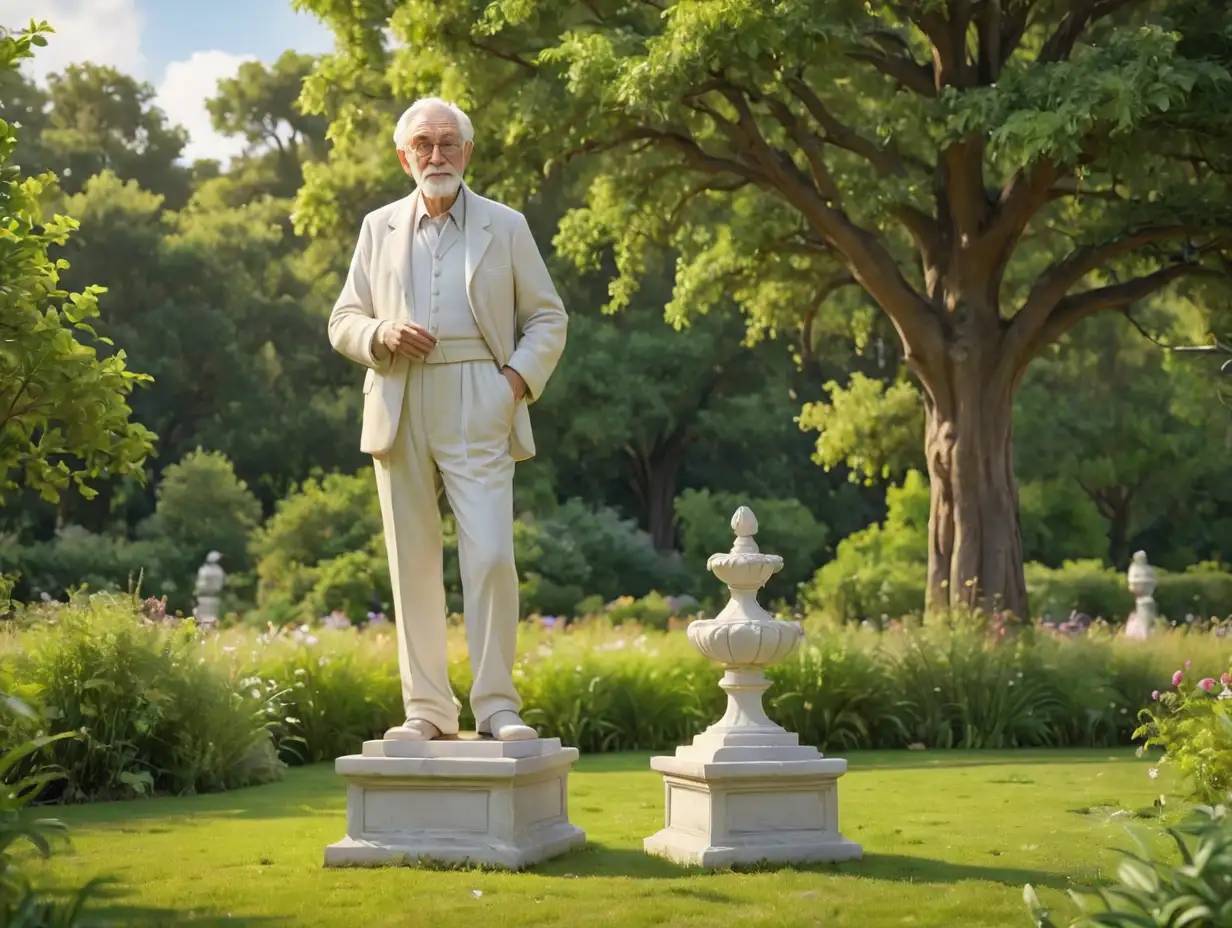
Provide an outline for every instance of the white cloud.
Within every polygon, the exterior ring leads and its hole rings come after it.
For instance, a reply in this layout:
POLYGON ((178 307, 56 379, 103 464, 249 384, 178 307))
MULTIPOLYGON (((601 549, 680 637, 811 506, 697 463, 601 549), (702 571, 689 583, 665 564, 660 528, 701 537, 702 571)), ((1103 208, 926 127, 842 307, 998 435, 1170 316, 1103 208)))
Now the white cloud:
POLYGON ((252 56, 242 56, 216 50, 194 52, 188 59, 169 63, 159 84, 155 103, 167 114, 170 121, 189 130, 190 140, 182 158, 187 162, 211 157, 225 163, 243 150, 245 142, 242 138, 230 138, 214 132, 206 105, 207 100, 216 95, 218 80, 234 76, 243 61, 254 60, 252 56))
POLYGON ((146 62, 139 46, 143 23, 135 0, 0 0, 0 25, 10 29, 23 29, 32 20, 46 20, 56 31, 48 37, 48 46, 36 50, 35 58, 26 63, 25 70, 39 82, 49 73, 61 71, 70 64, 86 62, 112 66, 134 76, 143 76, 146 62))

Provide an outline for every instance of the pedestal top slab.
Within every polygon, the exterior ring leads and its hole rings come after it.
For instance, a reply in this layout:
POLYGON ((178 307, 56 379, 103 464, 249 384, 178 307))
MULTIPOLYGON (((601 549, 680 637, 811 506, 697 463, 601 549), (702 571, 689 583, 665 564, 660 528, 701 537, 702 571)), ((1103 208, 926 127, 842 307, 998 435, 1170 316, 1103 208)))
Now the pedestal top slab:
POLYGON ((792 778, 797 777, 839 777, 847 771, 847 760, 842 758, 823 758, 800 760, 776 760, 717 762, 698 761, 674 756, 656 756, 651 758, 651 769, 667 775, 709 781, 729 779, 754 781, 792 778))
POLYGON ((504 742, 470 733, 438 739, 430 741, 414 741, 398 739, 378 739, 364 742, 362 752, 364 757, 413 758, 526 758, 558 753, 563 749, 559 738, 543 738, 504 742))

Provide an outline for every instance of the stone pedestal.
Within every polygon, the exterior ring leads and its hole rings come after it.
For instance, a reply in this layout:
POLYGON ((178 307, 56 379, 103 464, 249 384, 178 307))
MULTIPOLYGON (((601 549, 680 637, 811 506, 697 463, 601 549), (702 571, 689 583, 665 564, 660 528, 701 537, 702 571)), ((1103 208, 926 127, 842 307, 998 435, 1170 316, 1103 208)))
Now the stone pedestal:
POLYGON ((731 522, 738 539, 729 553, 712 555, 706 566, 728 584, 731 600, 714 619, 693 621, 687 629, 691 642, 704 655, 726 666, 720 685, 729 698, 725 716, 673 755, 652 758, 651 767, 665 777, 665 827, 644 841, 644 851, 681 863, 711 867, 762 862, 836 861, 861 858, 862 847, 842 837, 838 824, 838 778, 846 772, 846 760, 827 758, 770 719, 763 709, 762 696, 769 685, 763 668, 790 655, 804 635, 799 624, 773 619, 757 602, 756 593, 783 564, 781 557, 761 553, 753 539, 758 523, 750 510, 741 506, 731 522))
POLYGON ((559 855, 586 843, 583 831, 569 822, 567 810, 567 777, 579 751, 561 746, 559 739, 539 739, 508 743, 467 735, 428 742, 381 740, 365 742, 362 754, 340 757, 335 770, 347 780, 347 836, 326 847, 324 863, 327 867, 429 862, 482 864, 516 870, 559 855))

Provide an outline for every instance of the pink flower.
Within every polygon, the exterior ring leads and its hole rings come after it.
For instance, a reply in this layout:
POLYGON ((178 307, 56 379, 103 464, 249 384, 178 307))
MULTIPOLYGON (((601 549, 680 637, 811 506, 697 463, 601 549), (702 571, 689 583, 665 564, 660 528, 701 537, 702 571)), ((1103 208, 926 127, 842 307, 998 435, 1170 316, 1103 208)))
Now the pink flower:
POLYGON ((1184 665, 1186 670, 1187 670, 1191 668, 1191 662, 1190 660, 1186 660, 1184 665))
POLYGON ((1207 692, 1211 692, 1215 686, 1215 680, 1212 678, 1205 678, 1198 682, 1198 686, 1207 692))
POLYGON ((1232 685, 1232 673, 1225 672, 1221 676, 1220 681, 1223 686, 1228 686, 1232 685))
POLYGON ((1160 697, 1160 691, 1154 690, 1151 695, 1152 701, 1158 701, 1160 697))
POLYGON ((1180 669, 1173 674, 1172 679, 1172 684, 1175 686, 1179 686, 1183 679, 1183 673, 1180 669))

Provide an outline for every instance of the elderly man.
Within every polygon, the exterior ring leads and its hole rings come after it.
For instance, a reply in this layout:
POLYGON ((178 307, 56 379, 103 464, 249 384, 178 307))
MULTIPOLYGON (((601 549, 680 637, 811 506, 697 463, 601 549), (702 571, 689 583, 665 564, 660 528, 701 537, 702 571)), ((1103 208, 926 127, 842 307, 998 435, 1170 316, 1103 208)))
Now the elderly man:
POLYGON ((446 614, 438 497, 442 487, 457 521, 465 622, 473 679, 470 701, 479 732, 503 741, 537 737, 519 716, 521 704, 512 682, 519 611, 517 574, 513 558, 513 463, 535 454, 528 405, 539 397, 565 348, 567 316, 523 214, 472 192, 462 179, 474 147, 470 118, 453 104, 431 97, 414 103, 400 118, 393 133, 398 158, 418 189, 365 217, 345 284, 328 320, 331 345, 343 355, 366 367, 361 449, 373 456, 395 603, 398 650, 406 719, 385 737, 425 741, 457 733, 459 707, 447 673, 446 614))

